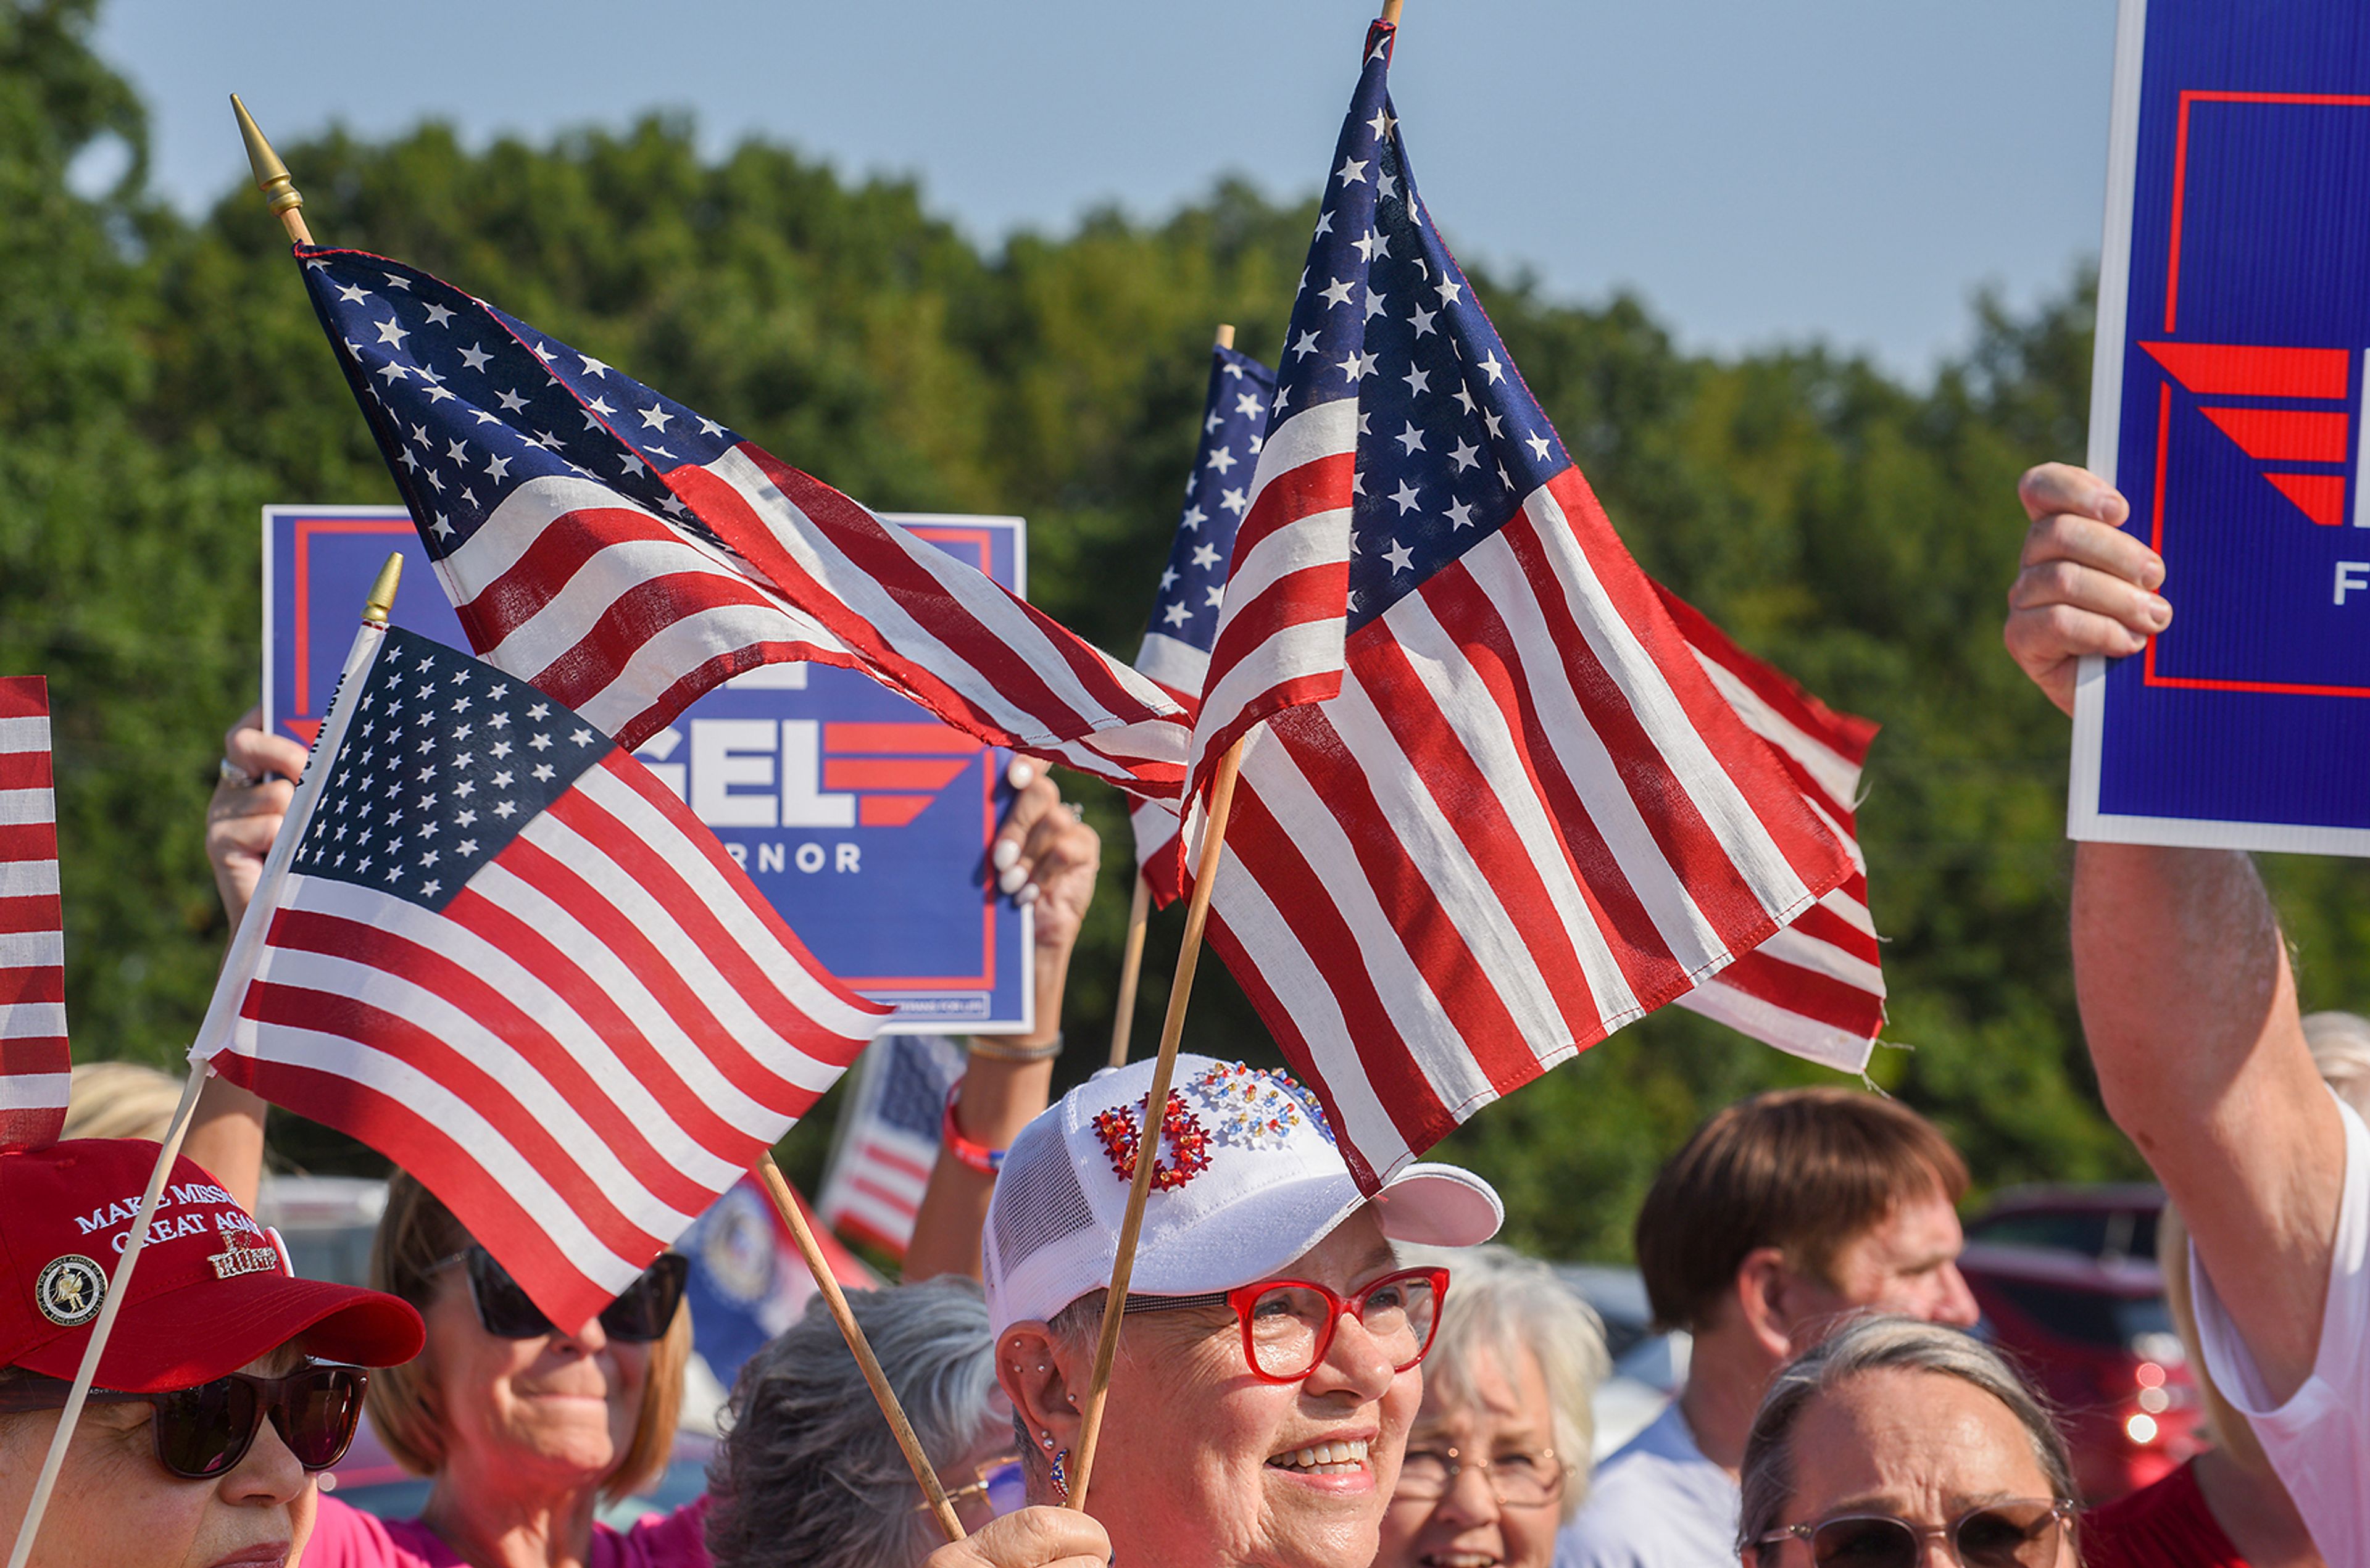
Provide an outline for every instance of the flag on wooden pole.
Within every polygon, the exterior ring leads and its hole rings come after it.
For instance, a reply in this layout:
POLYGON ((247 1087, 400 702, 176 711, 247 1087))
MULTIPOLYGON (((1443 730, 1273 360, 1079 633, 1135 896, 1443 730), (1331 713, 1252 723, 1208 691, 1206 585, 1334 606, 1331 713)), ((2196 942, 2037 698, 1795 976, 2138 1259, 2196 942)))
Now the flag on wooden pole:
POLYGON ((0 1152, 44 1146, 61 1136, 68 1101, 70 1061, 64 1007, 63 942, 48 694, 43 677, 0 677, 0 1152))
POLYGON ((1477 1110, 1626 1024, 1685 994, 1792 921, 1849 876, 1852 862, 1764 744, 1740 722, 1612 530, 1420 202, 1386 86, 1392 28, 1376 24, 1332 163, 1281 364, 1282 381, 1236 547, 1194 738, 1197 784, 1243 741, 1235 818, 1214 891, 1212 938, 1294 1064, 1329 1106, 1353 1173, 1371 1189, 1477 1110))

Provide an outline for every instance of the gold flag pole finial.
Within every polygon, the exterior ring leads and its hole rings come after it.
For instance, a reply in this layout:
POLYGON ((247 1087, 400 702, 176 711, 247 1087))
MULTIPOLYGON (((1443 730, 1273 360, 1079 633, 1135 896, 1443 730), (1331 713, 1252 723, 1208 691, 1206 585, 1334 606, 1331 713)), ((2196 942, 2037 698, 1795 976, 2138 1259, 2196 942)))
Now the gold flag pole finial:
POLYGON ((293 185, 290 172, 259 128, 236 93, 233 93, 231 101, 259 191, 264 194, 269 209, 279 216, 293 243, 310 246, 313 242, 301 211, 305 199, 293 185))
POLYGON ((390 553, 371 588, 362 613, 362 619, 366 624, 384 626, 387 624, 402 571, 403 558, 400 553, 390 553))

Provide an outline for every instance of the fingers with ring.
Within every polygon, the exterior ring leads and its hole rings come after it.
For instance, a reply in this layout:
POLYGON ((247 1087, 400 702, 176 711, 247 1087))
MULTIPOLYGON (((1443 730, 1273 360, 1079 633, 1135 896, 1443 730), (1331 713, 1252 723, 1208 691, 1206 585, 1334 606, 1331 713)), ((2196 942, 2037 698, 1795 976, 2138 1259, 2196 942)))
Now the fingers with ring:
POLYGON ((218 775, 221 783, 238 789, 251 788, 263 782, 261 778, 238 767, 225 757, 218 764, 218 775))

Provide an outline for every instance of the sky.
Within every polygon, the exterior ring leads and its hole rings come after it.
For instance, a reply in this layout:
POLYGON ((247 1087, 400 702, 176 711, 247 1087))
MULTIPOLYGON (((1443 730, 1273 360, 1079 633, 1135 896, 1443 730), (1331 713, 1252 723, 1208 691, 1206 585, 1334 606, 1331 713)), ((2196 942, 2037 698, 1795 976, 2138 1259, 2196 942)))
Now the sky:
MULTIPOLYGON (((1529 269, 1554 298, 1588 303, 1629 289, 1690 349, 1728 353, 1817 339, 1917 379, 1970 342, 1975 292, 1988 287, 2019 306, 2059 290, 2099 245, 2114 9, 2110 0, 1408 0, 1392 88, 1421 189, 1459 256, 1500 270, 1529 269)), ((337 122, 374 137, 441 118, 475 145, 509 132, 540 140, 587 122, 620 126, 652 108, 689 113, 711 153, 750 135, 789 144, 855 177, 877 172, 917 177, 928 207, 990 246, 1018 227, 1057 234, 1102 203, 1155 219, 1237 173, 1280 197, 1316 188, 1352 91, 1368 0, 1006 0, 1002 5, 909 0, 819 6, 801 0, 417 0, 363 5, 345 0, 107 0, 98 43, 151 107, 155 187, 188 212, 210 204, 246 175, 225 95, 236 89, 282 147, 337 122)))

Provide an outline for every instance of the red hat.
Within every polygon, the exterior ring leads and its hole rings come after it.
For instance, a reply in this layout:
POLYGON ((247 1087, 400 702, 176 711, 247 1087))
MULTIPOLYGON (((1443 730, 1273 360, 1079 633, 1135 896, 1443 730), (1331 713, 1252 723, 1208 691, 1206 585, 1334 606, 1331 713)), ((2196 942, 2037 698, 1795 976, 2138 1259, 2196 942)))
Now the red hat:
MULTIPOLYGON (((207 1173, 186 1158, 176 1161, 97 1373, 98 1386, 142 1393, 192 1386, 226 1374, 301 1336, 305 1352, 324 1359, 383 1368, 409 1360, 424 1344, 423 1321, 408 1303, 377 1291, 295 1278, 278 1235, 260 1228, 207 1173)), ((0 1155, 0 1364, 65 1379, 75 1377, 155 1163, 159 1145, 136 1139, 82 1139, 0 1155)))

